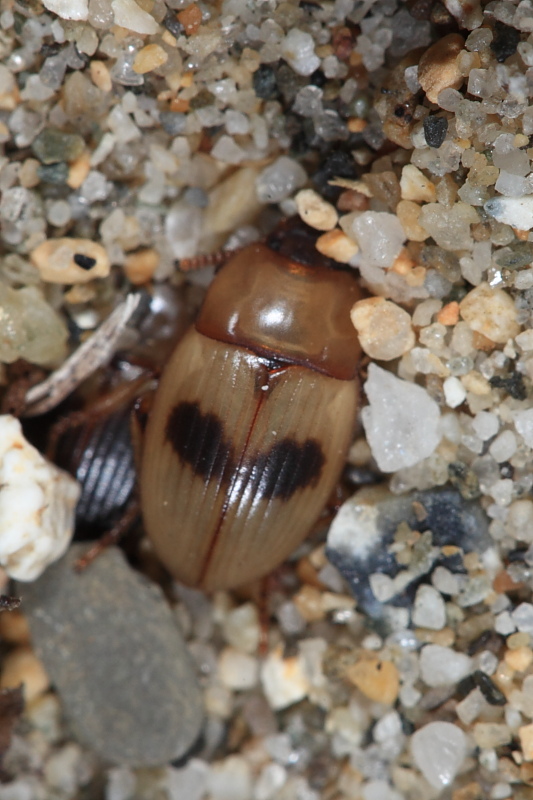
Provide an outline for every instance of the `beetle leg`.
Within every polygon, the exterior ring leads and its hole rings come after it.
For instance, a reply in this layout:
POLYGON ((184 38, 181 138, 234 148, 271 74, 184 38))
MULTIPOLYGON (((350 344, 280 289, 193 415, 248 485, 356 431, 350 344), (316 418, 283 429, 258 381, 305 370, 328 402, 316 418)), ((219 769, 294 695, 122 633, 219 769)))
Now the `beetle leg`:
POLYGON ((131 403, 151 386, 152 376, 143 375, 132 381, 120 384, 93 402, 87 407, 78 411, 71 412, 62 417, 52 426, 49 437, 46 454, 50 460, 54 460, 59 441, 64 434, 73 429, 83 426, 88 427, 131 403))
POLYGON ((76 561, 75 566, 76 572, 82 572, 103 552, 108 548, 116 544, 134 523, 140 514, 140 504, 138 499, 134 499, 130 504, 121 518, 114 527, 98 540, 76 561))

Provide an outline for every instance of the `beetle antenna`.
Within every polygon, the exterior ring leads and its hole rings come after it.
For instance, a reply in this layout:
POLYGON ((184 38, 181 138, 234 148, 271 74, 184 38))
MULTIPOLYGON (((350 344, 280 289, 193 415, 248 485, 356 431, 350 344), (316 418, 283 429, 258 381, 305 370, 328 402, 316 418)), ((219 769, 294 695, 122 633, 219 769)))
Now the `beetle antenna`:
POLYGON ((244 246, 231 249, 220 249, 212 253, 198 255, 190 258, 186 258, 175 261, 175 264, 180 271, 184 272, 188 272, 207 267, 219 267, 227 261, 231 257, 243 249, 244 246))

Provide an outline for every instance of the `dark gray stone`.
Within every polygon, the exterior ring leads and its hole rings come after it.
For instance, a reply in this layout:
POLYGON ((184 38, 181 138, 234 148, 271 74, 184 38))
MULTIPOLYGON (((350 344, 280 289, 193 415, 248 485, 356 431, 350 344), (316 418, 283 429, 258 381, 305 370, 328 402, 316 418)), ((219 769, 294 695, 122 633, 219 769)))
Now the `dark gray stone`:
POLYGON ((203 719, 202 697, 197 683, 193 664, 172 613, 160 589, 132 569, 117 548, 110 548, 81 574, 74 572, 73 563, 88 547, 82 544, 73 546, 63 559, 49 568, 36 583, 17 586, 23 609, 28 615, 34 646, 60 696, 75 736, 107 761, 139 767, 166 763, 184 755, 198 739, 203 719))
POLYGON ((417 587, 427 580, 437 566, 442 565, 454 573, 466 574, 462 554, 472 552, 485 554, 495 546, 488 530, 488 519, 478 502, 465 500, 456 489, 438 488, 399 496, 391 494, 385 487, 369 487, 359 491, 341 507, 339 515, 350 522, 339 525, 339 520, 334 520, 329 533, 326 551, 327 558, 336 566, 349 584, 361 610, 373 619, 380 620, 385 616, 385 605, 411 608, 417 587), (392 546, 398 526, 404 522, 413 530, 422 534, 408 566, 398 563, 392 546), (393 578, 404 573, 403 588, 385 604, 377 600, 372 591, 369 579, 373 573, 381 573, 393 578), (457 546, 458 550, 446 556, 442 549, 449 545, 457 546))

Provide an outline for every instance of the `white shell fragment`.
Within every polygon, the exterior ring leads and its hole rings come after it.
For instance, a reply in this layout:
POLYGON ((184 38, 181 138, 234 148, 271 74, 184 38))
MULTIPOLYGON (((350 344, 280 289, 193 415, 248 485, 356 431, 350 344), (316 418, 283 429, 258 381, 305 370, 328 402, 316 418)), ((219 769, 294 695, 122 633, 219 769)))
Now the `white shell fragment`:
POLYGON ((529 230, 533 228, 533 194, 521 197, 494 197, 488 200, 484 205, 484 210, 491 216, 499 222, 507 224, 520 230, 529 230))
POLYGON ((75 509, 80 493, 79 485, 72 477, 49 462, 32 446, 24 438, 19 420, 10 415, 0 415, 0 562, 10 577, 22 581, 32 581, 39 577, 48 565, 57 560, 66 550, 73 534, 75 509))

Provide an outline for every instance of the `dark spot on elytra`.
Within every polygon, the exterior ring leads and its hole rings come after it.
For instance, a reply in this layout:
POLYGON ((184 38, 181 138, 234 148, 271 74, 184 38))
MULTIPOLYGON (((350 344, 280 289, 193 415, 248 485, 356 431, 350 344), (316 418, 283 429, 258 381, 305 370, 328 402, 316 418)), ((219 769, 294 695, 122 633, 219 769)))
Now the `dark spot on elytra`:
POLYGON ((191 466, 195 474, 202 476, 206 482, 213 478, 220 478, 228 463, 232 461, 231 446, 225 439, 223 433, 223 423, 217 415, 210 413, 202 413, 198 402, 182 402, 174 408, 169 417, 166 426, 166 437, 179 457, 191 466))
POLYGON ((95 258, 79 253, 73 255, 73 259, 76 265, 85 270, 89 270, 95 266, 97 262, 95 258))
POLYGON ((272 499, 289 500, 297 490, 315 485, 320 476, 326 459, 317 440, 310 439, 300 444, 291 438, 285 438, 265 452, 251 454, 239 464, 228 441, 224 436, 223 421, 215 414, 202 412, 198 402, 181 402, 170 414, 166 428, 166 437, 179 457, 207 482, 212 479, 223 478, 223 483, 228 487, 238 470, 240 486, 248 488, 256 497, 268 500, 272 499))
POLYGON ((287 500, 299 489, 303 489, 315 484, 319 479, 325 460, 322 450, 318 442, 310 439, 301 444, 291 439, 287 438, 276 444, 268 452, 258 454, 246 466, 252 477, 254 492, 265 499, 278 499, 287 500))

